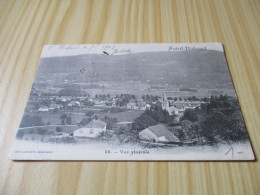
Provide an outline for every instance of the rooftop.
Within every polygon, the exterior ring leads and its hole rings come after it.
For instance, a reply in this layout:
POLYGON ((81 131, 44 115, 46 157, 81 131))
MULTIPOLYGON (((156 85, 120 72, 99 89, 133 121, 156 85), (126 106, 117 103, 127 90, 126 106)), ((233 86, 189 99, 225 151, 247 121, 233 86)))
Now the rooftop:
POLYGON ((165 136, 169 141, 173 141, 178 142, 179 140, 176 136, 167 129, 164 125, 160 124, 156 125, 148 127, 149 130, 153 132, 153 133, 159 137, 165 136))
POLYGON ((100 120, 92 120, 92 121, 88 123, 85 127, 90 128, 103 128, 108 124, 100 120))

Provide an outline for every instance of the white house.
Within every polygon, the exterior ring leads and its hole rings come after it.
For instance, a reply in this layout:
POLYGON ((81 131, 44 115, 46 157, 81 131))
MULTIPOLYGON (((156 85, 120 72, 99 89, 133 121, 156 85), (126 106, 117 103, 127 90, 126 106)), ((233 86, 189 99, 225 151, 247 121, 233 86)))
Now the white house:
POLYGON ((137 108, 136 103, 132 102, 130 102, 126 104, 127 109, 136 109, 137 108))
POLYGON ((78 101, 72 101, 68 103, 68 106, 71 107, 76 106, 80 106, 80 102, 78 101))
POLYGON ((42 106, 44 107, 41 107, 37 110, 41 112, 45 112, 49 111, 49 108, 46 106, 42 106))
POLYGON ((66 102, 68 100, 64 97, 63 97, 59 99, 63 102, 66 102))
POLYGON ((102 132, 106 131, 106 129, 107 123, 104 122, 100 120, 94 120, 92 121, 85 126, 81 127, 81 128, 76 130, 73 132, 73 136, 78 137, 96 137, 102 132))
POLYGON ((146 104, 145 107, 146 110, 150 110, 151 109, 151 105, 150 104, 146 104))
POLYGON ((49 106, 49 110, 59 109, 63 107, 61 104, 52 104, 49 106))
POLYGON ((148 127, 140 132, 139 134, 139 138, 143 140, 153 141, 158 142, 179 142, 180 140, 172 133, 163 125, 161 124, 157 124, 159 125, 156 125, 148 127))

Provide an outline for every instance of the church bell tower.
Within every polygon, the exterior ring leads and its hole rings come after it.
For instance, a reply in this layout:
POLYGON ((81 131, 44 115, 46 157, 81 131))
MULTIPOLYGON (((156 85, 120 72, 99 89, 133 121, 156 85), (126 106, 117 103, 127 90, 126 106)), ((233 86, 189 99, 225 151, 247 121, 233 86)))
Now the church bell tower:
POLYGON ((162 100, 162 109, 168 111, 169 113, 169 103, 165 92, 164 92, 162 100))

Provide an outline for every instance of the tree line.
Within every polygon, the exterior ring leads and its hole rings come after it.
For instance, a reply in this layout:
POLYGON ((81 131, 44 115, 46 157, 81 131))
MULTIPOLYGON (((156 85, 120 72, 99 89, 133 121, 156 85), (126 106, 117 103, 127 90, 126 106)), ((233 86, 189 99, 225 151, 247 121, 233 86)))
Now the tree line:
POLYGON ((222 96, 212 96, 209 103, 204 103, 199 107, 195 109, 189 109, 185 111, 183 117, 181 117, 180 121, 184 134, 188 140, 196 140, 200 144, 204 143, 215 144, 221 142, 225 142, 229 143, 234 142, 242 142, 248 140, 248 137, 246 129, 237 99, 234 97, 225 96, 221 95, 222 96))

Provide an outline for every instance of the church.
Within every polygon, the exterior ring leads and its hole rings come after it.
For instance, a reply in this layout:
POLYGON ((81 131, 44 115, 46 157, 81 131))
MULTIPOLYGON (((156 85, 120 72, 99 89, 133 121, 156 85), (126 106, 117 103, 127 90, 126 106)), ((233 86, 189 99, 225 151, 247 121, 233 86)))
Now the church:
POLYGON ((170 106, 168 99, 165 92, 164 92, 162 100, 162 109, 167 111, 169 114, 171 116, 175 114, 176 115, 180 114, 179 113, 178 109, 174 106, 170 106))

